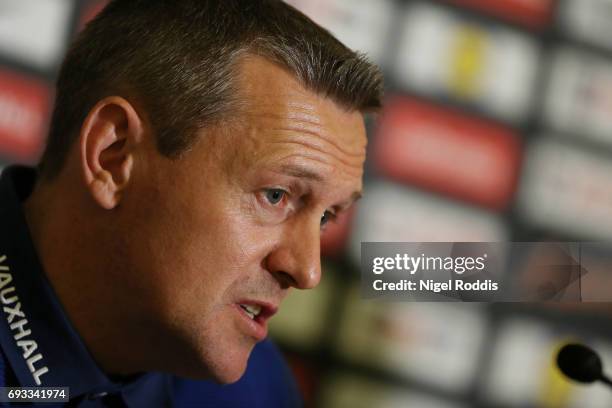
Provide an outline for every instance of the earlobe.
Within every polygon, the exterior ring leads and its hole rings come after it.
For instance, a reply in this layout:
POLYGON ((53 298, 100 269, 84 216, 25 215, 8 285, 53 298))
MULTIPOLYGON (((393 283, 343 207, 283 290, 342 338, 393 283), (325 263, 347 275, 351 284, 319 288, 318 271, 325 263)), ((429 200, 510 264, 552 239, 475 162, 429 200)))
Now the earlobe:
POLYGON ((109 210, 114 208, 118 203, 115 199, 115 194, 112 193, 109 188, 112 182, 110 179, 110 176, 108 172, 99 172, 96 176, 91 183, 89 187, 92 195, 99 204, 105 209, 109 210))
POLYGON ((135 150, 139 145, 143 136, 143 124, 142 120, 132 105, 126 100, 120 97, 114 96, 99 101, 89 113, 84 121, 80 135, 80 157, 82 172, 87 189, 96 203, 105 209, 113 209, 120 203, 122 193, 128 184, 132 174, 135 150))

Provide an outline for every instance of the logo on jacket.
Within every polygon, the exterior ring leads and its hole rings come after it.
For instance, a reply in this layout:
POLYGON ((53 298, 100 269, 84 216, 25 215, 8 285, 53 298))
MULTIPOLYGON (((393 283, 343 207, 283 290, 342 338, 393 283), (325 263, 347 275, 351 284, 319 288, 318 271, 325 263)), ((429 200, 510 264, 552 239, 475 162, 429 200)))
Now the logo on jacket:
POLYGON ((49 371, 48 367, 43 364, 43 356, 41 352, 36 353, 38 346, 36 341, 31 338, 32 331, 27 328, 28 322, 24 312, 21 309, 21 303, 16 293, 15 287, 11 285, 13 278, 9 266, 4 263, 8 258, 4 255, 0 257, 0 300, 3 306, 3 310, 17 346, 21 348, 23 356, 36 384, 41 385, 42 383, 40 377, 49 371))

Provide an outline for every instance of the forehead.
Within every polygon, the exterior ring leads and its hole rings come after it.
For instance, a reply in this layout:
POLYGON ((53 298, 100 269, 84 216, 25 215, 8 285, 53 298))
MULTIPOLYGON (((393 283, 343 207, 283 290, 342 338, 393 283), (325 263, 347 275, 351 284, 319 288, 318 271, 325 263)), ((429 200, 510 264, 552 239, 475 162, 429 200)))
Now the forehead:
POLYGON ((367 141, 362 113, 355 111, 349 112, 328 98, 316 94, 306 89, 290 74, 279 66, 260 57, 247 57, 240 65, 238 79, 238 87, 241 99, 244 103, 240 114, 244 131, 239 136, 241 141, 235 145, 245 155, 243 159, 254 165, 273 158, 277 161, 307 162, 320 168, 334 171, 336 176, 352 178, 361 177, 367 141))

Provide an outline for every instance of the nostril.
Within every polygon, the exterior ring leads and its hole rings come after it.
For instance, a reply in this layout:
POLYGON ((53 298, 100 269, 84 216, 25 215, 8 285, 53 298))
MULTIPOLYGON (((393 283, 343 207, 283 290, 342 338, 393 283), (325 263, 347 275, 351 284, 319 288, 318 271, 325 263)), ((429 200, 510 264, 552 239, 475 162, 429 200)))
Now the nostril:
POLYGON ((281 271, 279 272, 274 272, 273 274, 280 284, 282 289, 287 289, 291 287, 298 287, 298 283, 294 277, 288 273, 281 271))

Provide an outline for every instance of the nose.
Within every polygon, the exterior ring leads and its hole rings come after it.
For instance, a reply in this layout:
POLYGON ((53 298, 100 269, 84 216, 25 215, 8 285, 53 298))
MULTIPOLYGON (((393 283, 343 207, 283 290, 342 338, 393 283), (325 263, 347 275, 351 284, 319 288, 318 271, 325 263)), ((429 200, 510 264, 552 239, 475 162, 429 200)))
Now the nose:
POLYGON ((283 285, 295 287, 299 289, 311 289, 317 286, 321 277, 320 242, 320 226, 318 222, 314 223, 311 219, 307 221, 297 222, 287 226, 277 247, 269 253, 266 259, 266 267, 283 285))

